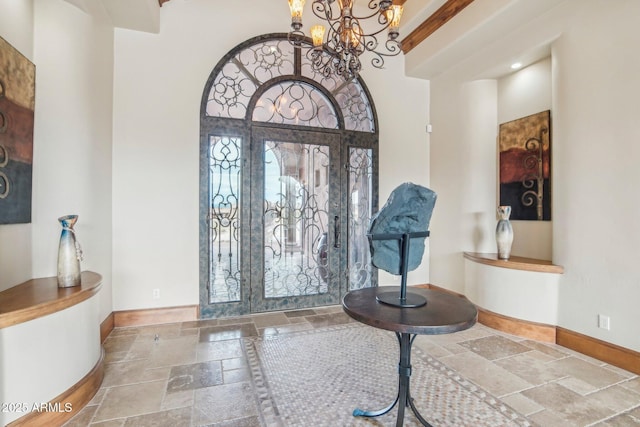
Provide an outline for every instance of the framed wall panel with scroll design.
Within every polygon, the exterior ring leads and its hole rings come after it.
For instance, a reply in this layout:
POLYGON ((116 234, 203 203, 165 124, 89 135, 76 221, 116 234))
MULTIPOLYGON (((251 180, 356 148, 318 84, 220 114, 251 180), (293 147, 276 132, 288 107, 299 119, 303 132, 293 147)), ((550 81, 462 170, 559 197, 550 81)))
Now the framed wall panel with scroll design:
POLYGON ((0 36, 0 224, 27 223, 31 222, 32 177, 35 91, 35 66, 25 57, 0 36))
POLYGON ((511 220, 538 220, 547 221, 551 220, 551 145, 550 110, 542 112, 499 125, 499 161, 500 205, 508 205, 512 207, 511 220))

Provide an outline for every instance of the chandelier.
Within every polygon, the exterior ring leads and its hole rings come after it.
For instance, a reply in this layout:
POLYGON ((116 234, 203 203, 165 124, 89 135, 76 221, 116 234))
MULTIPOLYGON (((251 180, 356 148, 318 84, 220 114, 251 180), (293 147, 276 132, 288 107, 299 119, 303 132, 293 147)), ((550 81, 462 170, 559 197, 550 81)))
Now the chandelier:
MULTIPOLYGON (((313 0, 312 6, 313 14, 327 23, 327 29, 322 25, 315 25, 309 29, 314 48, 307 50, 307 56, 315 71, 328 77, 333 73, 348 80, 358 77, 362 67, 359 56, 366 52, 372 54, 371 64, 377 68, 383 68, 385 57, 398 55, 401 51, 401 45, 398 39, 400 20, 404 6, 392 4, 392 0, 369 0, 367 16, 355 16, 353 10, 355 0, 313 0), (362 23, 368 20, 376 21, 376 29, 369 33, 365 32, 362 23), (386 40, 382 43, 378 42, 377 37, 387 30, 386 40)), ((305 0, 288 0, 291 12, 291 30, 288 35, 289 41, 299 48, 305 35, 302 31, 302 16, 305 0)))

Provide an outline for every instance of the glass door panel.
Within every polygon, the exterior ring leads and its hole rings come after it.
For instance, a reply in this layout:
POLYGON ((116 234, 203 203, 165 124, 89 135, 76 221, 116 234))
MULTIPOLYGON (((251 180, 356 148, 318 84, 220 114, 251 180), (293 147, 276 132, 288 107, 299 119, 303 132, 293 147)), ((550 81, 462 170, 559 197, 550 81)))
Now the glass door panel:
POLYGON ((240 278, 241 264, 241 256, 239 234, 240 214, 241 176, 241 138, 224 136, 211 136, 209 138, 209 151, 208 155, 209 163, 209 243, 210 247, 209 288, 209 304, 241 301, 241 282, 240 278))
POLYGON ((338 303, 340 293, 340 259, 341 237, 339 232, 340 204, 340 179, 338 138, 334 135, 320 134, 315 132, 268 129, 260 128, 253 131, 257 178, 251 186, 254 191, 252 217, 260 220, 252 225, 252 274, 251 289, 252 311, 264 311, 278 309, 308 307, 338 303))
POLYGON ((264 164, 265 168, 263 221, 264 227, 264 297, 271 298, 323 294, 327 292, 326 247, 329 221, 329 197, 328 190, 329 146, 271 141, 264 141, 264 164))
POLYGON ((377 275, 373 274, 368 238, 367 236, 373 209, 373 171, 372 154, 373 150, 363 148, 349 147, 348 174, 348 228, 349 236, 347 240, 348 244, 348 258, 347 262, 349 275, 348 280, 349 290, 358 289, 377 285, 377 275))

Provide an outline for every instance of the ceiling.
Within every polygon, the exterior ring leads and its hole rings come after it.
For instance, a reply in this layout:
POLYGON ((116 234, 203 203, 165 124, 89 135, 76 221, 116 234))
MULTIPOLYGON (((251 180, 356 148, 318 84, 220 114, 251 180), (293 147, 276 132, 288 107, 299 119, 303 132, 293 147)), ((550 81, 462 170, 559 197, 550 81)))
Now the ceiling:
MULTIPOLYGON (((522 62, 525 66, 550 55, 550 44, 560 31, 567 14, 571 12, 569 5, 577 0, 393 0, 404 5, 405 9, 401 31, 406 73, 410 76, 432 80, 446 71, 457 70, 468 74, 467 78, 495 78, 510 72, 509 65, 516 60, 522 62)), ((99 4, 115 27, 155 33, 160 32, 160 7, 169 7, 168 0, 80 0, 65 0, 88 13, 99 4)))

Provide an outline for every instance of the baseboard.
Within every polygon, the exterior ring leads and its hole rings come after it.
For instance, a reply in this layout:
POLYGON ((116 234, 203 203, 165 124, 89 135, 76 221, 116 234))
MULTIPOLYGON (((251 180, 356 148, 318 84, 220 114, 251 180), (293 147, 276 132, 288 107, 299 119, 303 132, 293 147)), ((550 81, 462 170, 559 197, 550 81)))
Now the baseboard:
POLYGON ((41 412, 32 412, 8 424, 7 427, 37 427, 60 426, 77 414, 88 404, 98 391, 102 383, 104 376, 104 351, 103 350, 100 358, 92 370, 76 384, 49 402, 41 412))
POLYGON ((544 342, 556 343, 556 326, 522 320, 513 318, 499 314, 478 307, 478 321, 485 326, 514 335, 544 342))
POLYGON ((199 305, 194 305, 190 306, 168 307, 149 309, 119 311, 113 312, 114 320, 114 327, 141 326, 159 324, 180 322, 197 320, 199 315, 199 305))
POLYGON ((114 327, 114 313, 112 312, 107 316, 101 324, 100 327, 100 335, 101 343, 105 343, 104 342, 113 329, 114 327))
POLYGON ((626 370, 640 375, 640 353, 617 345, 588 336, 561 327, 557 327, 557 332, 556 343, 562 346, 573 350, 626 370))

